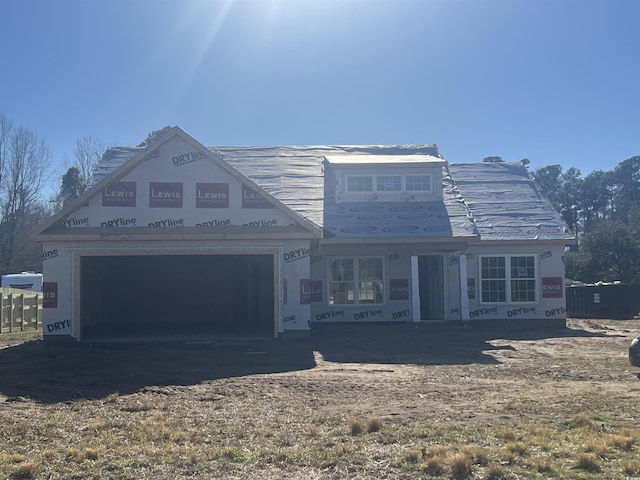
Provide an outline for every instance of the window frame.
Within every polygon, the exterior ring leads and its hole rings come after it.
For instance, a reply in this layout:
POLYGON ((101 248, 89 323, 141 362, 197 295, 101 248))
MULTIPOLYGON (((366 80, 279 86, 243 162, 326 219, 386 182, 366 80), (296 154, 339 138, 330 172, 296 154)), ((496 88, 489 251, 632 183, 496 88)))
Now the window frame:
MULTIPOLYGON (((373 255, 375 256, 332 256, 327 259, 327 305, 331 307, 358 307, 366 306, 377 307, 386 305, 387 290, 385 256, 373 255), (381 291, 381 299, 380 303, 364 301, 363 296, 368 290, 361 290, 362 283, 367 280, 361 280, 361 261, 376 260, 380 262, 381 278, 377 278, 380 284, 381 291), (350 284, 353 288, 353 302, 349 303, 337 303, 332 299, 334 298, 332 285, 339 283, 344 284, 350 284), (332 264, 336 261, 348 261, 352 262, 352 280, 342 280, 332 279, 332 264)), ((349 294, 348 287, 345 294, 349 294)))
POLYGON ((407 193, 429 193, 433 192, 433 174, 408 174, 403 176, 404 184, 404 191, 407 193), (412 178, 423 177, 428 177, 428 189, 409 189, 407 184, 410 177, 412 178))
MULTIPOLYGON (((479 255, 478 267, 479 289, 479 299, 481 304, 504 305, 526 304, 531 305, 539 303, 541 296, 540 289, 541 281, 539 264, 537 255, 529 253, 512 253, 510 254, 493 254, 479 255), (504 277, 489 276, 485 278, 483 275, 484 272, 483 259, 499 258, 504 259, 504 277), (497 288, 493 290, 499 294, 504 291, 505 300, 485 300, 485 293, 492 293, 489 291, 485 290, 485 282, 496 285, 502 282, 503 290, 497 288), (523 269, 533 269, 533 276, 529 276, 529 272, 525 272, 524 276, 513 275, 513 268, 523 269), (523 284, 533 282, 532 288, 524 288, 520 289, 514 288, 515 281, 523 284), (514 266, 513 262, 515 258, 526 259, 527 266, 514 266), (534 298, 531 300, 514 299, 514 295, 524 295, 532 294, 534 298)), ((498 268, 495 266, 487 266, 487 268, 498 268)))
POLYGON ((403 191, 403 175, 388 174, 386 175, 375 175, 375 183, 374 185, 376 193, 398 193, 403 191))
POLYGON ((375 192, 375 179, 373 175, 347 175, 345 180, 346 184, 346 191, 348 195, 366 195, 371 194, 375 192), (357 189, 351 190, 351 182, 354 181, 354 185, 352 186, 356 186, 356 183, 359 185, 366 186, 365 184, 366 182, 355 182, 357 180, 361 180, 370 179, 371 189, 369 190, 361 189, 357 189))
MULTIPOLYGON (((380 172, 371 174, 351 173, 347 173, 344 178, 344 193, 347 198, 355 199, 373 195, 389 196, 401 194, 407 194, 414 195, 419 194, 432 195, 434 191, 433 181, 434 175, 431 173, 416 173, 398 174, 390 172, 380 172), (426 179, 426 182, 420 182, 421 185, 427 187, 426 189, 407 188, 408 178, 420 178, 426 179), (389 189, 385 188, 386 184, 384 179, 391 179, 395 185, 395 179, 399 179, 399 189, 389 189), (371 189, 367 190, 366 189, 354 188, 360 183, 363 185, 370 182, 365 181, 365 179, 370 180, 371 189), (378 187, 382 184, 382 188, 378 187)), ((415 180, 411 183, 416 184, 415 180)))

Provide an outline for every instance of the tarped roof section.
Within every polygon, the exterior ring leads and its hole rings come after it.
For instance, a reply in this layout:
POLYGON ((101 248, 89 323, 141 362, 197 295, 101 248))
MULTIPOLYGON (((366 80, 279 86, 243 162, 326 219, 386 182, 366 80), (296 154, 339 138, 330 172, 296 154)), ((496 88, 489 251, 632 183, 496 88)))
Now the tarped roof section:
POLYGON ((109 147, 103 154, 94 171, 89 187, 90 187, 100 182, 116 169, 132 158, 138 153, 144 150, 144 148, 138 147, 109 147))
MULTIPOLYGON (((377 239, 408 238, 455 238, 477 236, 477 232, 471 219, 470 212, 461 200, 449 175, 443 170, 442 200, 391 202, 380 201, 370 202, 336 202, 334 188, 335 183, 331 167, 355 164, 363 165, 368 161, 366 157, 357 156, 351 160, 343 156, 327 156, 328 169, 325 173, 325 198, 324 229, 326 238, 346 239, 361 238, 377 239)), ((447 163, 443 159, 425 155, 379 155, 377 162, 370 162, 378 166, 385 165, 397 167, 428 165, 432 167, 441 168, 447 163)))
POLYGON ((447 166, 461 199, 468 207, 481 239, 486 240, 571 240, 575 237, 570 233, 560 215, 543 195, 525 167, 518 163, 455 163, 447 166))
MULTIPOLYGON (((360 164, 370 156, 373 164, 385 157, 385 164, 395 157, 400 163, 422 161, 428 155, 435 162, 444 161, 435 145, 409 145, 405 146, 312 146, 278 147, 210 147, 228 163, 287 206, 318 225, 324 225, 326 237, 343 238, 407 238, 464 237, 479 236, 483 240, 530 240, 535 239, 570 240, 574 238, 559 215, 544 196, 522 165, 509 163, 450 163, 443 166, 443 200, 439 202, 415 202, 335 203, 333 195, 325 195, 324 160, 352 163, 356 159, 360 164)), ((143 149, 134 147, 114 147, 106 151, 94 175, 92 183, 96 183, 143 149)))
POLYGON ((352 157, 375 159, 381 156, 425 156, 441 158, 439 151, 435 145, 411 145, 407 146, 305 146, 283 147, 210 147, 221 155, 225 161, 258 184, 266 191, 292 209, 318 225, 323 225, 323 217, 325 205, 324 196, 324 178, 323 163, 325 158, 335 156, 339 158, 352 157))
POLYGON ((466 208, 460 203, 453 201, 449 202, 436 201, 432 202, 412 202, 408 203, 393 202, 326 204, 325 223, 324 228, 326 237, 345 238, 417 238, 467 237, 475 234, 474 226, 469 217, 466 208))
MULTIPOLYGON (((227 163, 258 184, 266 191, 291 209, 318 225, 323 225, 324 195, 324 182, 323 163, 326 156, 353 156, 375 158, 379 155, 390 156, 408 156, 417 155, 441 160, 440 153, 435 145, 408 145, 406 146, 303 146, 281 147, 208 147, 213 151, 217 152, 227 163)), ((111 147, 105 152, 94 174, 92 184, 97 183, 143 149, 136 147, 111 147)))

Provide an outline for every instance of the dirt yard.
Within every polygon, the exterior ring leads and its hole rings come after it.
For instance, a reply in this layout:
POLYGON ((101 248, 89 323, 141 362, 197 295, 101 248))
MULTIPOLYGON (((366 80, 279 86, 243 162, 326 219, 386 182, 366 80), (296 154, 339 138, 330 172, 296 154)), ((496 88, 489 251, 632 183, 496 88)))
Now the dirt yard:
POLYGON ((640 478, 640 381, 627 358, 628 345, 640 331, 640 321, 569 320, 567 329, 506 331, 454 325, 411 328, 371 327, 367 333, 355 328, 323 330, 309 338, 254 341, 204 340, 169 343, 48 345, 33 334, 0 335, 0 477, 6 478, 311 478, 640 478), (470 456, 468 468, 458 466, 463 454, 470 456), (437 458, 434 447, 442 447, 437 458))

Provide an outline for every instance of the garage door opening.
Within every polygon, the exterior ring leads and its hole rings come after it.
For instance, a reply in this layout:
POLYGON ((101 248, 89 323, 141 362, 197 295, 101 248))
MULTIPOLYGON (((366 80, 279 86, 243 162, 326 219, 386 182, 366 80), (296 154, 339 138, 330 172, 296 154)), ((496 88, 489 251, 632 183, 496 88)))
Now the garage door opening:
POLYGON ((191 336, 224 334, 262 336, 274 336, 275 324, 274 255, 170 255, 166 256, 81 256, 80 269, 81 286, 80 323, 82 339, 106 337, 148 335, 159 336, 174 335, 191 336))

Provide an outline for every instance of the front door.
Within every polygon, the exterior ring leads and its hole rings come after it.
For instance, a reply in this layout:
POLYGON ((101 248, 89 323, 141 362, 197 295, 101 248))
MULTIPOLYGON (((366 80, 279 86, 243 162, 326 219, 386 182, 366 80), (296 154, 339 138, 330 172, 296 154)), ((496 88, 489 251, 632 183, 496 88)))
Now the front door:
POLYGON ((418 272, 420 316, 420 320, 444 320, 444 289, 443 266, 443 257, 439 255, 427 255, 423 256, 418 256, 418 272))

